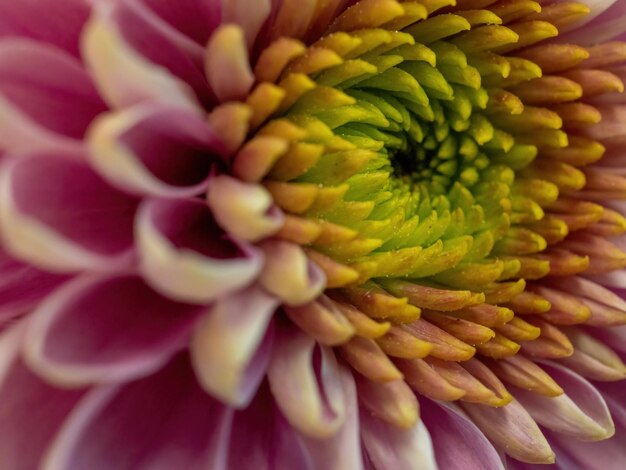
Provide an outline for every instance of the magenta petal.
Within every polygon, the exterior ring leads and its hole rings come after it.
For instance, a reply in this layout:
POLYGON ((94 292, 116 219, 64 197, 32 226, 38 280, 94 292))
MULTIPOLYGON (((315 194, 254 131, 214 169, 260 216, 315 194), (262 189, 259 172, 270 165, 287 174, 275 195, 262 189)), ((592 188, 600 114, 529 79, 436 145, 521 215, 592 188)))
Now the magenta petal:
POLYGON ((79 269, 99 269, 127 263, 133 243, 133 220, 138 201, 110 187, 84 163, 74 159, 50 155, 38 155, 5 161, 0 180, 0 222, 6 248, 10 253, 37 266, 56 271, 71 271, 79 269))
POLYGON ((205 303, 250 285, 260 272, 263 265, 263 255, 259 250, 243 242, 231 240, 216 223, 206 204, 199 199, 183 200, 162 199, 149 201, 142 205, 136 226, 141 269, 150 284, 169 297, 188 302, 205 303))
POLYGON ((78 140, 83 137, 86 127, 95 116, 106 109, 89 77, 78 60, 65 52, 46 44, 30 40, 17 38, 0 40, 0 93, 37 123, 53 131, 78 140))
POLYGON ((175 106, 151 103, 132 107, 127 109, 102 115, 88 131, 89 161, 112 185, 133 193, 172 197, 196 196, 206 189, 210 171, 219 160, 222 145, 202 116, 194 112, 175 106))
POLYGON ((122 386, 105 386, 92 390, 75 408, 48 452, 46 470, 88 469, 94 470, 178 469, 197 470, 226 470, 226 451, 232 418, 232 412, 214 400, 201 389, 196 382, 186 356, 181 356, 173 360, 170 364, 153 376, 122 386))
POLYGON ((467 416, 455 404, 440 403, 425 399, 421 399, 421 416, 431 436, 438 466, 442 469, 449 470, 488 470, 505 469, 498 453, 485 436, 467 416))
POLYGON ((22 337, 23 323, 0 335, 0 435, 0 461, 3 468, 14 470, 30 470, 39 467, 40 460, 64 419, 84 393, 82 390, 61 390, 52 387, 30 372, 17 355, 22 337))
POLYGON ((31 38, 53 44, 66 50, 74 55, 78 56, 79 34, 89 14, 88 0, 22 0, 18 1, 6 0, 0 0, 0 37, 7 36, 19 36, 31 38))
POLYGON ((72 386, 102 382, 123 381, 150 374, 167 362, 172 355, 185 346, 202 310, 198 307, 171 301, 154 292, 138 276, 124 275, 91 276, 78 277, 55 292, 31 315, 25 345, 28 362, 42 375, 57 383, 72 386))

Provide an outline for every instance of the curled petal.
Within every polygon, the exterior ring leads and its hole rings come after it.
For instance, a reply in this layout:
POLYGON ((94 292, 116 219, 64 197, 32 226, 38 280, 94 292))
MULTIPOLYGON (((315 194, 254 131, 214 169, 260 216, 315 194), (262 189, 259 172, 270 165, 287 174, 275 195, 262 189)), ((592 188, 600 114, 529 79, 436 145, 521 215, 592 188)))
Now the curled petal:
POLYGON ((572 327, 567 330, 568 335, 574 346, 574 352, 570 357, 564 358, 562 364, 579 374, 591 380, 608 381, 616 381, 626 378, 626 365, 623 363, 618 354, 602 342, 578 328, 572 327))
POLYGON ((245 33, 246 40, 248 47, 251 47, 261 28, 267 19, 271 11, 271 2, 268 0, 223 0, 223 21, 226 23, 233 23, 238 24, 245 33))
POLYGON ((126 107, 144 101, 152 101, 165 103, 200 113, 199 104, 191 88, 181 80, 171 74, 165 69, 147 60, 130 46, 114 23, 112 16, 114 3, 98 2, 94 13, 85 26, 81 42, 81 51, 100 92, 108 104, 114 107, 126 107))
POLYGON ((343 424, 345 417, 345 398, 339 377, 339 365, 331 349, 317 346, 314 340, 299 331, 282 326, 278 330, 276 341, 268 373, 270 387, 278 405, 290 423, 303 434, 317 438, 327 438, 333 435, 343 424))
POLYGON ((227 470, 227 446, 233 415, 232 411, 217 402, 197 385, 186 356, 179 356, 156 374, 138 381, 118 386, 103 386, 92 389, 75 407, 51 445, 45 458, 44 470, 60 470, 75 468, 133 470, 139 468, 178 468, 227 470))
POLYGON ((174 302, 161 296, 148 287, 139 277, 130 275, 124 276, 107 275, 103 276, 82 276, 68 283, 45 300, 31 315, 24 345, 28 364, 49 380, 57 384, 74 387, 96 383, 127 380, 146 375, 161 367, 177 351, 184 347, 201 311, 199 307, 174 302))
POLYGON ((414 426, 419 419, 419 404, 413 392, 403 379, 387 382, 374 382, 361 376, 356 377, 359 400, 363 406, 369 410, 371 414, 395 426, 403 428, 410 428, 414 426))
POLYGON ((162 104, 137 105, 128 109, 103 115, 94 122, 88 132, 89 161, 112 185, 133 193, 172 197, 185 197, 199 194, 206 189, 211 168, 218 161, 221 144, 205 121, 195 113, 183 109, 162 104))
POLYGON ((416 470, 436 470, 437 466, 430 436, 423 422, 419 422, 409 429, 403 429, 387 423, 373 416, 368 412, 362 411, 360 415, 361 423, 361 435, 365 450, 377 470, 391 469, 416 470))
POLYGON ((272 240, 263 242, 261 246, 266 256, 266 262, 260 278, 261 284, 268 290, 281 298, 288 305, 292 306, 304 304, 316 298, 323 291, 325 283, 325 277, 320 268, 310 261, 299 246, 286 242, 272 240))
POLYGON ((249 404, 265 374, 271 355, 272 329, 268 330, 275 309, 280 302, 257 287, 252 287, 247 290, 235 293, 231 296, 219 299, 198 325, 195 331, 191 345, 191 354, 193 366, 199 381, 208 392, 232 406, 242 408, 249 404))
POLYGON ((239 238, 252 241, 256 241, 276 233, 284 223, 284 215, 280 209, 274 205, 273 200, 269 192, 262 186, 254 184, 245 183, 225 175, 221 175, 211 179, 207 196, 208 202, 216 219, 221 226, 230 233, 239 238))
POLYGON ((241 27, 233 24, 228 24, 220 27, 214 32, 207 46, 205 60, 205 71, 212 89, 220 102, 232 101, 244 98, 254 83, 254 76, 250 67, 244 33, 241 27))
POLYGON ((554 454, 537 424, 521 404, 515 400, 500 409, 481 404, 463 403, 462 407, 467 413, 476 425, 496 447, 515 459, 530 463, 554 463, 554 454))
POLYGON ((230 240, 216 224, 207 206, 200 200, 172 200, 163 199, 149 201, 143 204, 137 217, 136 228, 141 269, 149 283, 169 297, 188 302, 204 303, 249 285, 258 275, 262 268, 263 256, 260 251, 246 244, 230 240))
POLYGON ((95 270, 124 265, 128 263, 131 253, 133 240, 132 225, 138 201, 134 198, 119 192, 108 185, 84 163, 70 158, 39 155, 5 162, 0 179, 0 228, 6 249, 15 256, 50 271, 67 272, 84 269, 95 270))
POLYGON ((428 430, 432 439, 436 459, 440 468, 447 470, 487 469, 500 470, 505 469, 498 453, 485 436, 459 407, 453 404, 427 400, 423 400, 421 410, 422 419, 428 430))
POLYGON ((566 392, 558 397, 547 397, 520 389, 513 390, 514 395, 517 399, 538 423, 552 430, 580 440, 593 441, 605 439, 613 435, 615 428, 606 404, 597 389, 583 378, 563 367, 554 363, 544 362, 544 367, 566 392))

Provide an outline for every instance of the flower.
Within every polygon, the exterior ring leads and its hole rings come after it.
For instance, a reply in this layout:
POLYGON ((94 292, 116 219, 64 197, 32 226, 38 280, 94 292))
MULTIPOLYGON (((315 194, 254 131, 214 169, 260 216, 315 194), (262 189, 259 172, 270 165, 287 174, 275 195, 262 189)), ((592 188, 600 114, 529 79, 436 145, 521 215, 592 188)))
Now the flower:
POLYGON ((621 380, 626 378, 625 217, 626 177, 621 149, 626 131, 623 84, 626 57, 624 1, 555 2, 472 0, 177 0, 0 0, 0 294, 0 461, 10 469, 264 468, 279 469, 526 468, 524 463, 555 463, 564 468, 615 468, 624 461, 625 405, 621 380))

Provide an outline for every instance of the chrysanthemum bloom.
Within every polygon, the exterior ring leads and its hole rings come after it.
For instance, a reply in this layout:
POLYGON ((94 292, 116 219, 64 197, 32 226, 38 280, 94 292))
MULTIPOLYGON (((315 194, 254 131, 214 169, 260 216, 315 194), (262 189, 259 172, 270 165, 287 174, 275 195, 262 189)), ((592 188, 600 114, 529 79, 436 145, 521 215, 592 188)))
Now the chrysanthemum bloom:
POLYGON ((622 78, 626 76, 626 44, 610 40, 625 31, 625 1, 553 2, 525 0, 159 0, 0 0, 0 273, 0 468, 8 470, 177 469, 474 469, 529 468, 522 462, 552 464, 569 469, 622 469, 626 463, 626 353, 625 248, 626 120, 622 78))

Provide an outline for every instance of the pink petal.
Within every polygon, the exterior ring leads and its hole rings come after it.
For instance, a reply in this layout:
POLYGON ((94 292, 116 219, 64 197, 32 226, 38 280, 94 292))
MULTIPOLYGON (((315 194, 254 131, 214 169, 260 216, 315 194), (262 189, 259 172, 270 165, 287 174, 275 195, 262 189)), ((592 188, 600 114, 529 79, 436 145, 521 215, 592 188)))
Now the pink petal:
POLYGON ((0 94, 36 123, 52 131, 71 138, 81 139, 88 125, 95 116, 106 109, 91 81, 78 60, 65 52, 45 44, 25 39, 16 38, 0 41, 0 94))
POLYGON ((559 35, 558 40, 560 42, 579 44, 584 46, 598 44, 614 38, 618 36, 626 31, 626 6, 622 0, 585 0, 584 3, 591 5, 592 11, 588 18, 583 19, 583 25, 564 35, 559 35))
POLYGON ((244 408, 249 404, 266 372, 270 360, 273 335, 273 329, 268 328, 279 302, 258 287, 251 287, 245 291, 237 292, 228 297, 221 298, 205 316, 196 328, 191 345, 191 355, 194 369, 202 386, 214 396, 236 408, 244 408))
POLYGON ((0 328, 8 321, 34 307, 43 298, 70 277, 48 273, 14 259, 0 249, 0 328))
POLYGON ((149 201, 142 205, 136 224, 136 229, 141 270, 150 284, 169 297, 188 302, 205 303, 249 285, 259 274, 263 265, 263 255, 259 250, 248 244, 230 239, 215 222, 208 207, 200 199, 180 200, 161 199, 149 201))
POLYGON ((125 385, 100 387, 93 390, 76 406, 49 450, 43 470, 89 469, 94 470, 134 470, 139 468, 200 470, 205 469, 226 470, 226 451, 232 420, 232 411, 222 406, 203 391, 196 382, 186 356, 180 356, 153 376, 125 385))
POLYGON ((0 177, 0 223, 6 249, 13 255, 34 265, 48 270, 67 272, 83 269, 100 269, 127 264, 133 241, 133 220, 138 201, 110 187, 86 165, 78 160, 52 155, 39 155, 26 158, 12 159, 4 163, 0 177))
POLYGON ((179 107, 152 103, 102 115, 88 131, 89 161, 105 179, 115 186, 132 193, 171 197, 185 197, 197 195, 205 191, 211 169, 220 159, 221 144, 204 119, 197 114, 179 107))
POLYGON ((249 64, 247 48, 243 30, 237 25, 223 25, 214 32, 207 45, 204 65, 206 75, 215 94, 220 102, 239 100, 245 98, 254 83, 254 77, 249 64))
POLYGON ((85 26, 81 41, 81 53, 100 92, 107 103, 113 107, 125 107, 144 101, 152 101, 165 103, 199 113, 201 110, 193 89, 186 83, 162 67, 148 60, 135 50, 123 36, 113 17, 116 2, 97 2, 94 13, 85 26))
POLYGON ((110 15, 111 21, 119 31, 124 41, 149 62, 162 67, 191 87, 200 101, 207 107, 211 106, 214 100, 203 72, 204 43, 200 45, 173 27, 142 2, 134 0, 117 0, 111 10, 110 15))
MULTIPOLYGON (((203 45, 207 42, 210 35, 221 19, 220 10, 220 1, 216 0, 178 0, 175 2, 168 0, 145 0, 142 2, 148 6, 162 18, 182 33, 193 39, 198 43, 203 45)), ((227 4, 232 3, 228 0, 227 4)))
POLYGON ((261 246, 265 253, 266 262, 260 278, 261 284, 269 291, 281 298, 288 306, 300 305, 310 302, 323 292, 325 285, 326 279, 322 270, 310 260, 299 246, 291 243, 274 240, 262 242, 261 246))
POLYGON ((79 37, 82 27, 88 16, 89 12, 88 2, 84 0, 22 0, 18 1, 2 0, 0 4, 0 37, 9 36, 19 36, 31 38, 53 44, 66 50, 72 54, 78 56, 79 37))
POLYGON ((539 424, 568 437, 586 441, 593 441, 605 439, 613 435, 615 429, 608 408, 601 395, 595 387, 580 376, 556 363, 542 362, 546 370, 564 390, 564 394, 557 397, 547 397, 523 390, 515 388, 511 390, 516 398, 539 424))
POLYGON ((423 422, 419 422, 411 428, 405 429, 389 424, 373 416, 368 412, 362 411, 360 415, 361 423, 361 435, 365 450, 376 470, 398 469, 407 470, 436 470, 437 466, 430 436, 423 422))
POLYGON ((225 0, 222 5, 223 11, 223 23, 234 23, 239 25, 245 34, 247 46, 251 48, 261 28, 268 18, 271 10, 271 0, 225 0))
POLYGON ((201 311, 199 307, 174 302, 159 295, 148 287, 139 277, 115 275, 98 276, 86 275, 68 283, 53 294, 31 315, 24 347, 28 361, 40 374, 57 383, 70 386, 116 381, 124 381, 149 374, 162 366, 176 352, 185 346, 201 311))
POLYGON ((38 468, 41 459, 49 444, 67 415, 83 395, 83 390, 62 390, 52 387, 30 372, 17 355, 22 338, 23 322, 0 336, 0 431, 2 438, 0 442, 0 461, 3 467, 12 470, 27 470, 38 468))
POLYGON ((326 439, 315 439, 298 433, 299 440, 303 445, 311 459, 313 464, 313 468, 323 468, 327 470, 362 470, 363 466, 361 444, 359 430, 359 414, 355 383, 351 373, 347 368, 340 366, 340 380, 346 400, 346 415, 343 425, 330 437, 326 439))
POLYGON ((296 329, 282 325, 277 328, 277 334, 268 373, 270 387, 279 407, 291 425, 306 435, 317 438, 328 438, 340 428, 345 419, 345 398, 339 377, 339 367, 331 348, 317 346, 313 339, 296 329))
POLYGON ((467 416, 462 410, 453 404, 435 402, 427 399, 421 399, 421 415, 425 425, 429 432, 433 443, 437 464, 441 469, 450 470, 462 470, 505 469, 498 453, 485 436, 467 416))
POLYGON ((252 241, 256 241, 274 234, 282 227, 285 218, 283 213, 274 203, 271 194, 261 185, 246 183, 226 175, 219 175, 210 180, 207 198, 210 207, 220 225, 230 233, 239 238, 252 241))

